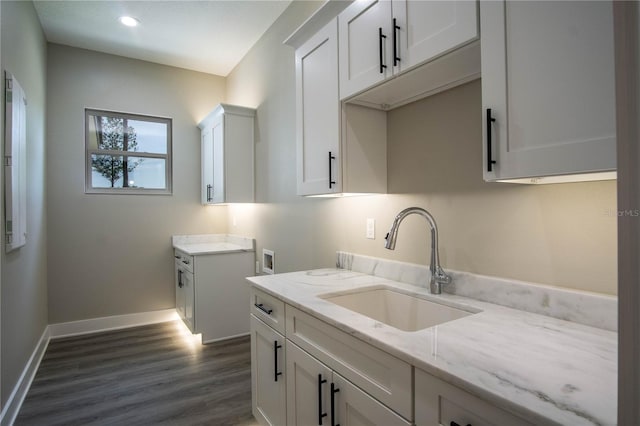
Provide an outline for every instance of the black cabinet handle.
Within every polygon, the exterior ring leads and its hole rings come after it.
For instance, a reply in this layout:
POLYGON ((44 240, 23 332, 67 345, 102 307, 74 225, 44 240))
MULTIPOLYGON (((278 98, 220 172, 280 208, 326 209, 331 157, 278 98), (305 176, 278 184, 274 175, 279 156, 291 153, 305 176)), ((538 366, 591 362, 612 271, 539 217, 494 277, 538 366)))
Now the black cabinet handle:
POLYGON ((180 259, 181 257, 177 255, 174 255, 175 260, 176 259, 180 259))
POLYGON ((254 305, 255 307, 270 316, 273 311, 274 310, 265 308, 262 303, 258 304, 259 303, 254 303, 254 305))
POLYGON ((182 281, 182 276, 183 272, 182 270, 178 270, 178 286, 179 288, 183 288, 184 285, 182 281))
MULTIPOLYGON (((450 426, 460 426, 459 424, 453 421, 451 421, 450 424, 450 426)), ((467 426, 472 426, 471 424, 467 424, 467 426)))
POLYGON ((278 376, 279 376, 283 374, 282 372, 278 372, 278 349, 282 348, 282 345, 279 345, 277 340, 275 340, 274 343, 274 381, 278 382, 278 376))
POLYGON ((491 108, 488 108, 486 112, 486 121, 487 143, 487 171, 492 173, 493 169, 493 164, 496 164, 496 161, 492 159, 492 123, 496 121, 496 119, 492 117, 491 112, 491 108))
POLYGON ((211 202, 212 200, 212 189, 213 189, 211 184, 207 184, 206 190, 206 194, 207 202, 211 202))
POLYGON ((337 184, 336 183, 332 178, 332 160, 335 160, 336 158, 337 157, 333 156, 331 151, 329 151, 328 159, 329 169, 329 188, 331 189, 333 185, 337 184))
POLYGON ((398 26, 396 22, 396 18, 393 18, 393 50, 394 62, 394 66, 397 66, 401 59, 398 55, 399 48, 397 40, 397 33, 399 29, 400 31, 400 26, 398 26))
POLYGON ((383 63, 383 40, 387 38, 386 37, 382 32, 382 27, 379 27, 379 60, 380 66, 379 71, 381 74, 384 73, 384 69, 388 67, 383 63))
POLYGON ((322 410, 322 384, 326 383, 327 381, 326 379, 322 379, 322 374, 318 374, 318 425, 322 426, 322 419, 327 416, 327 413, 323 413, 322 410))
POLYGON ((336 424, 335 421, 335 393, 340 392, 339 388, 336 388, 334 383, 331 383, 330 388, 331 397, 330 401, 331 421, 331 426, 340 426, 340 423, 336 424))
POLYGON ((190 263, 188 260, 182 260, 182 264, 183 263, 187 265, 190 263))

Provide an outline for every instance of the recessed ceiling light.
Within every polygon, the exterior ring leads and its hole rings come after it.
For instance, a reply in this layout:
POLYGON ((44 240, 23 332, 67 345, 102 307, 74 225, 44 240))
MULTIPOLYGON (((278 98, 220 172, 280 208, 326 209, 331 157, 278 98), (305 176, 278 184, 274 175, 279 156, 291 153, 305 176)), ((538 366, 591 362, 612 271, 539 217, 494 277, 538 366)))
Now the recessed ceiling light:
POLYGON ((134 27, 136 26, 141 22, 137 19, 129 16, 123 16, 119 18, 120 23, 124 25, 130 27, 134 27))

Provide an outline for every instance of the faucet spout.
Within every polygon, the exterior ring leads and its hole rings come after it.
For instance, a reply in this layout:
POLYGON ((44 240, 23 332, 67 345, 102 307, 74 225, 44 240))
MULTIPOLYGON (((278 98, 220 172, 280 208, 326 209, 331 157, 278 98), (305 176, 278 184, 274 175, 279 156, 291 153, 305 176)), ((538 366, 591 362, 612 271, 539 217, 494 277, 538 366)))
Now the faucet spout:
POLYGON ((430 226, 431 236, 430 283, 430 289, 432 294, 441 294, 443 284, 449 284, 452 278, 444 272, 439 263, 438 242, 438 232, 435 220, 431 214, 425 209, 417 207, 410 207, 401 211, 394 219, 391 227, 386 237, 385 248, 394 251, 400 224, 408 215, 417 214, 425 218, 430 226))

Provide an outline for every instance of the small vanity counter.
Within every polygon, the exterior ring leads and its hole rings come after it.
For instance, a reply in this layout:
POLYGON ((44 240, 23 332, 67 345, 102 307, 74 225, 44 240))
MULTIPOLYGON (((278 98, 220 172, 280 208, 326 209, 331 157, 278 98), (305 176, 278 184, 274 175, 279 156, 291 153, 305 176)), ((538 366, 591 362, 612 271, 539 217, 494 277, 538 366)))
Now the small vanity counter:
POLYGON ((617 389, 617 332, 527 312, 452 294, 430 295, 426 289, 385 278, 343 269, 323 269, 248 278, 254 287, 276 297, 284 302, 392 355, 431 375, 513 413, 535 424, 590 425, 616 425, 617 389), (477 313, 432 327, 412 332, 402 331, 317 297, 342 291, 374 286, 393 287, 416 293, 430 300, 477 313))
POLYGON ((250 295, 244 277, 254 274, 255 256, 255 240, 245 237, 221 234, 209 234, 207 235, 177 235, 172 237, 174 252, 174 263, 176 299, 176 311, 187 327, 195 334, 201 334, 201 341, 205 343, 246 335, 249 331, 248 308, 245 302, 250 295))
POLYGON ((222 253, 243 252, 251 252, 255 251, 255 240, 250 238, 240 236, 223 234, 203 234, 201 235, 176 235, 172 237, 173 248, 181 251, 189 255, 198 255, 222 253))

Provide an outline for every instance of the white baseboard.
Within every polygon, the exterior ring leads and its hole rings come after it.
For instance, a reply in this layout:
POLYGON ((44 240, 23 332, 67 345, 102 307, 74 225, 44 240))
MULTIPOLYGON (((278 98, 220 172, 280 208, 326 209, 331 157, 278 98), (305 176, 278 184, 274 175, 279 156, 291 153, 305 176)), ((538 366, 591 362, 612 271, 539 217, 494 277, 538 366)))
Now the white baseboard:
POLYGON ((46 327, 34 350, 7 401, 0 415, 0 424, 3 426, 13 424, 17 416, 37 371, 41 361, 45 353, 50 340, 50 336, 49 327, 46 327))
POLYGON ((49 329, 51 339, 60 338, 113 330, 176 320, 180 318, 175 309, 166 309, 155 311, 89 319, 62 323, 50 324, 49 329))

